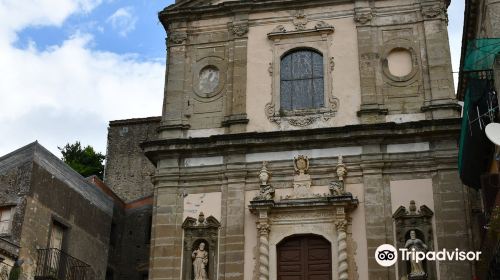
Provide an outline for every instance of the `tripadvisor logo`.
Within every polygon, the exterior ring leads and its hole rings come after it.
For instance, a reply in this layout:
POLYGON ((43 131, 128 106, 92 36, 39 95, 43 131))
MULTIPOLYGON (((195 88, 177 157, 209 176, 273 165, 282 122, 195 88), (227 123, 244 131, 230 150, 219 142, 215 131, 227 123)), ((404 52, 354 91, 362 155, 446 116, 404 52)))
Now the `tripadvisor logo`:
POLYGON ((378 264, 382 266, 387 267, 394 265, 398 261, 398 256, 403 261, 409 261, 417 263, 421 262, 425 260, 430 261, 479 261, 481 253, 480 251, 462 251, 457 248, 452 250, 443 249, 439 251, 418 251, 414 249, 400 248, 398 252, 395 247, 389 244, 383 244, 378 247, 375 252, 375 258, 378 264))

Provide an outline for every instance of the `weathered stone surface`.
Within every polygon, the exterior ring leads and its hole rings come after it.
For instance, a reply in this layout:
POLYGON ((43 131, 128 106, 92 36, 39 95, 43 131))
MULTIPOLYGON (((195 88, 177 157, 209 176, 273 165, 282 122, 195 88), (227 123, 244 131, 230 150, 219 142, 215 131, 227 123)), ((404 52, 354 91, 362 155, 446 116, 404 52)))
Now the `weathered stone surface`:
POLYGON ((107 185, 126 202, 152 195, 153 191, 153 186, 151 182, 151 178, 154 173, 155 168, 143 154, 139 144, 144 141, 156 138, 156 130, 160 124, 160 117, 151 117, 151 118, 110 121, 108 132, 108 136, 107 155, 104 180, 107 185))

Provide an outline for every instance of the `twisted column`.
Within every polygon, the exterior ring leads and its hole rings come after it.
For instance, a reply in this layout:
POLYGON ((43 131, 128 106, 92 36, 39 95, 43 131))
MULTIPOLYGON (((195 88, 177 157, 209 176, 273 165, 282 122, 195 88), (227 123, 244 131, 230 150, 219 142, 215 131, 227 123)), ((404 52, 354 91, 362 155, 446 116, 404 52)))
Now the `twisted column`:
POLYGON ((338 258, 338 274, 339 280, 348 280, 348 273, 347 250, 347 232, 346 234, 347 220, 341 220, 335 223, 337 231, 337 236, 338 258))
POLYGON ((259 234, 259 280, 269 280, 269 234, 270 228, 269 224, 265 223, 258 223, 257 227, 259 234))

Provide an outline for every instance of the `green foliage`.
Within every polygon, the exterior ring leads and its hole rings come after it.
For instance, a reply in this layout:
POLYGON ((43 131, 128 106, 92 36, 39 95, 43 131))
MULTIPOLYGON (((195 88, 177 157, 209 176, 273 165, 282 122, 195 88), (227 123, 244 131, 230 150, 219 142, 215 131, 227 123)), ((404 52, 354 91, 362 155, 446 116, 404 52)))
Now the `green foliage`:
POLYGON ((20 266, 16 265, 14 265, 9 274, 9 280, 18 280, 20 278, 21 270, 20 266))
POLYGON ((89 145, 84 148, 83 149, 79 141, 78 141, 73 144, 67 144, 62 148, 58 147, 62 154, 62 160, 80 174, 85 177, 93 175, 97 176, 101 179, 103 178, 104 168, 103 162, 106 157, 102 154, 97 152, 89 145))

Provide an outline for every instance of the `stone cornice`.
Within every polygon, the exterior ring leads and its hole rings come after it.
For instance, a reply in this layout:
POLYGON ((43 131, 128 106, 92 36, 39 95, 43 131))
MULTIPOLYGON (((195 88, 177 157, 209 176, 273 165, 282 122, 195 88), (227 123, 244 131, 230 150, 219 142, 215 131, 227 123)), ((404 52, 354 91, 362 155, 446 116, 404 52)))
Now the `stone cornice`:
POLYGON ((276 151, 298 147, 304 149, 325 147, 325 144, 340 146, 362 145, 376 139, 380 143, 391 142, 395 140, 408 140, 413 142, 415 138, 422 139, 446 139, 457 138, 460 130, 460 118, 455 119, 427 120, 397 124, 393 123, 388 123, 353 125, 339 127, 284 131, 262 132, 252 132, 232 134, 215 135, 208 137, 167 139, 144 142, 140 145, 146 156, 155 164, 160 158, 170 158, 174 154, 208 155, 233 154, 237 153, 244 154, 249 151, 256 152, 276 151))
POLYGON ((346 3, 350 3, 353 1, 345 0, 313 0, 309 1, 297 0, 272 0, 250 1, 241 0, 237 1, 230 1, 224 2, 214 5, 198 5, 189 6, 187 2, 185 5, 177 5, 175 4, 167 7, 158 13, 159 20, 167 31, 168 25, 173 22, 190 20, 211 18, 228 16, 232 16, 236 14, 253 12, 270 11, 277 9, 298 9, 314 7, 328 5, 346 3))

